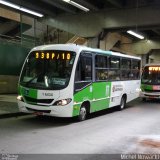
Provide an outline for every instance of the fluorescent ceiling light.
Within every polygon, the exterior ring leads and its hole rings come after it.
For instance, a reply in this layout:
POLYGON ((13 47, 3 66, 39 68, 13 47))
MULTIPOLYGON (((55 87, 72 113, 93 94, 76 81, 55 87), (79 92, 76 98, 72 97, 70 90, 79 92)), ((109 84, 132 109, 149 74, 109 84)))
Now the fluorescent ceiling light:
POLYGON ((82 10, 86 12, 90 11, 89 10, 89 9, 71 0, 62 0, 64 1, 82 10))
POLYGON ((141 35, 133 31, 129 30, 126 32, 140 39, 144 39, 144 36, 141 35))
POLYGON ((86 12, 90 11, 89 10, 89 9, 73 1, 70 1, 69 3, 78 8, 86 12))
POLYGON ((3 1, 5 0, 0 0, 0 4, 2 4, 10 7, 24 12, 34 15, 39 17, 43 17, 44 15, 34 11, 24 8, 9 2, 3 1))
POLYGON ((40 17, 43 17, 43 15, 34 11, 21 7, 20 6, 20 10, 27 13, 40 17))
POLYGON ((62 0, 68 3, 71 1, 69 0, 62 0))
POLYGON ((0 3, 7 6, 11 7, 15 9, 19 9, 20 7, 19 6, 5 1, 1 0, 0 1, 0 3))

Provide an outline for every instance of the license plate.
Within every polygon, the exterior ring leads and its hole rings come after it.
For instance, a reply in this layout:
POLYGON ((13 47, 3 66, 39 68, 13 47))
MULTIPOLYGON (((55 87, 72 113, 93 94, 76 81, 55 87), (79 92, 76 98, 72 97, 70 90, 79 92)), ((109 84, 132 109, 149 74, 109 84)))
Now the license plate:
POLYGON ((35 115, 43 115, 43 112, 34 112, 35 115))
POLYGON ((157 97, 153 96, 149 96, 149 98, 150 98, 152 99, 157 97))
POLYGON ((153 90, 160 90, 160 86, 158 85, 154 85, 153 88, 153 90))

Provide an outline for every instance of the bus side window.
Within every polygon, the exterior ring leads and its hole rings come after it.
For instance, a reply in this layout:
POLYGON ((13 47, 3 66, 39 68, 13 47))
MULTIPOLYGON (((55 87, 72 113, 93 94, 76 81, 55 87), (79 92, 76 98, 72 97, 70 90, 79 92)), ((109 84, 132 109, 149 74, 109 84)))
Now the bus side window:
POLYGON ((84 55, 80 55, 79 60, 77 64, 75 75, 75 92, 80 90, 86 86, 91 83, 92 79, 92 56, 90 53, 89 56, 86 56, 83 54, 84 55))
POLYGON ((110 66, 109 71, 109 79, 115 81, 113 80, 117 81, 115 80, 120 80, 120 58, 115 56, 110 56, 109 61, 109 68, 110 66))
POLYGON ((132 65, 131 66, 133 77, 130 79, 139 79, 140 77, 140 61, 138 60, 132 60, 132 65))
POLYGON ((92 61, 91 57, 89 57, 81 56, 78 62, 76 70, 75 79, 77 81, 91 81, 92 79, 92 61))
POLYGON ((131 59, 123 58, 121 60, 121 79, 123 80, 127 80, 132 79, 133 75, 132 73, 131 75, 131 59))
POLYGON ((96 55, 95 58, 95 72, 96 78, 95 76, 96 81, 106 81, 108 78, 108 57, 105 55, 106 56, 102 55, 96 55))

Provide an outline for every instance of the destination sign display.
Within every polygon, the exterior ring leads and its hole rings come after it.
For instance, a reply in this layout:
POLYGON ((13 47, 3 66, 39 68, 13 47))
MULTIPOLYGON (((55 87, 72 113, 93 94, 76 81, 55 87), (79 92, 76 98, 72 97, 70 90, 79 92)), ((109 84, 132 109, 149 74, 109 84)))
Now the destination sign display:
POLYGON ((34 57, 37 59, 41 59, 56 60, 70 60, 71 58, 71 53, 69 52, 34 52, 34 57))
POLYGON ((155 67, 149 67, 149 71, 160 71, 160 67, 159 67, 153 66, 155 67))

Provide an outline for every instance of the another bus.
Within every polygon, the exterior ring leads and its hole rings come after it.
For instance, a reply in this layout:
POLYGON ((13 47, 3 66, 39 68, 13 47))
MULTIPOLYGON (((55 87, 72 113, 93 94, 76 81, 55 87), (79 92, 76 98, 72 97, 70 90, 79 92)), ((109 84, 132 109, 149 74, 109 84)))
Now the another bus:
POLYGON ((160 64, 156 64, 152 63, 150 64, 146 64, 143 69, 141 81, 141 97, 142 97, 144 101, 148 99, 160 99, 160 64))
POLYGON ((87 114, 116 106, 121 110, 124 108, 126 103, 138 97, 140 89, 140 74, 141 58, 110 51, 105 51, 98 49, 94 49, 83 46, 79 46, 75 44, 58 44, 56 45, 46 45, 33 48, 28 55, 24 63, 20 76, 18 88, 18 104, 20 111, 29 113, 59 117, 73 117, 77 116, 80 121, 85 120, 87 115, 87 114))

